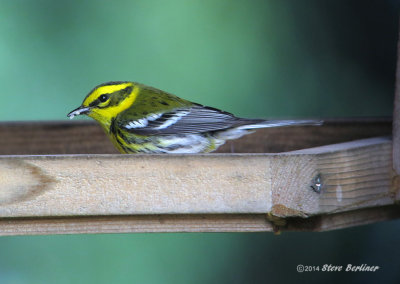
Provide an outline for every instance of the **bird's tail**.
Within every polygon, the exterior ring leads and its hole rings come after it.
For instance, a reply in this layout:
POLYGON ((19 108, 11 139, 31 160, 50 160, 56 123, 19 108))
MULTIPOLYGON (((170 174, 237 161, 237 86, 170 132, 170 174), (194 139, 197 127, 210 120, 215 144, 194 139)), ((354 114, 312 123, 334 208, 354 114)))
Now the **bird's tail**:
POLYGON ((254 130, 261 128, 279 127, 292 126, 300 126, 304 125, 317 126, 323 124, 323 121, 317 120, 259 120, 245 119, 241 121, 242 125, 241 125, 224 130, 215 132, 214 136, 217 140, 216 144, 221 145, 226 141, 224 140, 232 139, 236 139, 241 137, 244 135, 254 132, 254 130))
POLYGON ((248 124, 237 127, 236 129, 241 130, 249 130, 263 128, 279 127, 290 126, 302 126, 306 125, 315 126, 322 125, 324 121, 318 120, 267 120, 263 121, 260 121, 253 124, 253 123, 248 124))

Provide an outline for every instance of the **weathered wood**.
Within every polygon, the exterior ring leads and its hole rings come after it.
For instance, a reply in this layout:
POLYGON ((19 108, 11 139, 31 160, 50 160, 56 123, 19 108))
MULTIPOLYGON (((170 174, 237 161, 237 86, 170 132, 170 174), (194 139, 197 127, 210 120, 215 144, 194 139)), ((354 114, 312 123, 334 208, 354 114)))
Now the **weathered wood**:
POLYGON ((392 184, 391 157, 391 143, 389 139, 381 138, 371 138, 352 142, 336 144, 290 152, 291 155, 283 156, 275 156, 278 165, 271 170, 274 177, 281 177, 282 181, 274 178, 272 188, 279 189, 279 194, 274 195, 271 214, 284 217, 290 215, 304 216, 353 210, 368 207, 392 204, 396 193, 400 189, 392 184), (316 176, 321 178, 321 193, 311 194, 301 189, 311 186, 316 176))
POLYGON ((75 234, 120 233, 167 232, 271 232, 277 229, 284 231, 325 231, 370 224, 376 222, 400 218, 400 206, 391 206, 367 208, 361 210, 304 218, 288 218, 284 227, 277 228, 267 219, 265 214, 210 214, 200 215, 196 214, 182 215, 171 214, 163 215, 137 215, 127 216, 121 215, 111 216, 55 217, 33 218, 0 218, 0 235, 32 235, 55 234, 75 234))
POLYGON ((355 139, 390 133, 391 125, 389 120, 384 119, 377 121, 329 121, 320 127, 299 127, 267 129, 229 143, 221 148, 221 152, 273 152, 292 151, 278 154, 264 154, 150 155, 93 155, 92 153, 117 153, 99 127, 92 122, 0 123, 0 153, 10 155, 0 155, 0 235, 123 232, 204 232, 269 231, 276 230, 276 224, 287 224, 280 230, 303 230, 316 231, 340 228, 399 217, 399 207, 394 205, 400 198, 400 183, 392 168, 392 142, 390 138, 355 139), (321 146, 331 143, 356 140, 357 141, 321 146), (60 154, 56 155, 33 156, 31 154, 60 154), (59 155, 83 153, 85 155, 59 155), (319 177, 321 186, 317 186, 319 177), (275 220, 274 225, 268 220, 275 220), (30 154, 25 156, 14 154, 30 154))
POLYGON ((0 156, 0 217, 41 217, 107 215, 174 214, 270 214, 280 217, 302 217, 353 210, 363 208, 393 204, 398 186, 392 184, 391 151, 391 140, 387 138, 368 139, 282 154, 260 154, 170 155, 87 155, 55 156, 0 156), (316 176, 321 176, 322 188, 320 194, 311 188, 316 176))
POLYGON ((351 211, 316 216, 308 218, 288 218, 287 224, 282 230, 293 231, 327 231, 369 224, 382 221, 386 221, 400 218, 400 206, 396 205, 392 205, 390 206, 386 206, 367 208, 351 211))
POLYGON ((273 231, 273 227, 263 214, 247 214, 199 215, 182 215, 168 214, 166 215, 147 215, 125 216, 101 216, 75 217, 49 218, 6 218, 0 219, 0 235, 17 235, 58 234, 93 233, 119 233, 142 232, 250 232, 273 231))
POLYGON ((55 122, 51 121, 33 122, 4 122, 0 123, 0 155, 34 155, 67 154, 116 154, 118 153, 106 136, 103 130, 98 125, 91 121, 86 121, 63 121, 55 122))
MULTIPOLYGON (((62 121, 58 122, 6 122, 0 123, 0 155, 29 155, 64 154, 116 154, 117 152, 99 126, 91 121, 62 121)), ((289 151, 373 137, 391 135, 392 128, 390 119, 354 119, 350 120, 328 120, 321 126, 307 126, 261 129, 255 133, 234 141, 230 141, 219 149, 219 153, 273 153, 289 151)))

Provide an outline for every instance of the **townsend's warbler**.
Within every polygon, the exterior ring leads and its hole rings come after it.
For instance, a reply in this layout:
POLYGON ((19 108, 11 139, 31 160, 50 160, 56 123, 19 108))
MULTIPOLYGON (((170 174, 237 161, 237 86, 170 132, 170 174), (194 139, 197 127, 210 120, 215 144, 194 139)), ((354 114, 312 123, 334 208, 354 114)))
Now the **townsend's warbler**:
POLYGON ((71 119, 75 116, 85 114, 99 122, 117 149, 122 153, 200 153, 213 151, 230 139, 235 139, 249 133, 254 129, 260 128, 297 125, 317 125, 319 121, 307 120, 270 120, 238 118, 231 114, 217 109, 190 102, 168 93, 145 85, 133 82, 108 82, 95 87, 85 98, 82 105, 68 114, 71 119))

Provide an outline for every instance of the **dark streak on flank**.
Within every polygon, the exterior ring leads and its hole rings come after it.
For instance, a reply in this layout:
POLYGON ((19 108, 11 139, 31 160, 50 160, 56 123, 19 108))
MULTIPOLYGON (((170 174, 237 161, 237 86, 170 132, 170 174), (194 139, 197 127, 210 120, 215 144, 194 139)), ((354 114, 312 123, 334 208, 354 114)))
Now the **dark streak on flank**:
POLYGON ((133 153, 135 152, 131 150, 131 149, 124 146, 121 146, 123 150, 127 153, 133 153))
POLYGON ((115 136, 115 139, 121 148, 122 149, 126 152, 128 152, 127 149, 120 140, 121 139, 123 138, 121 137, 117 134, 115 136))
POLYGON ((179 144, 174 144, 164 147, 161 148, 164 150, 171 151, 176 150, 182 148, 183 148, 185 147, 179 144))
POLYGON ((109 133, 114 135, 115 137, 116 135, 116 131, 115 120, 117 119, 113 118, 112 118, 110 127, 109 132, 109 133))
POLYGON ((134 135, 129 136, 129 137, 124 134, 121 130, 118 130, 117 133, 118 136, 123 140, 130 144, 134 144, 139 145, 149 142, 150 142, 150 139, 146 138, 142 138, 138 136, 134 135))

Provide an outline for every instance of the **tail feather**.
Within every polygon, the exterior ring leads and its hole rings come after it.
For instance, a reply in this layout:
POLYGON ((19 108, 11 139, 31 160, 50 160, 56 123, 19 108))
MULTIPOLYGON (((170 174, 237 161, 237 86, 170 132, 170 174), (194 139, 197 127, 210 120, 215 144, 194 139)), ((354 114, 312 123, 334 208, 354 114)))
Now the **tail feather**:
POLYGON ((248 130, 262 128, 280 127, 289 126, 298 126, 311 125, 315 126, 322 125, 324 121, 318 120, 265 120, 267 121, 258 122, 254 124, 243 125, 236 128, 236 129, 241 130, 248 130))

